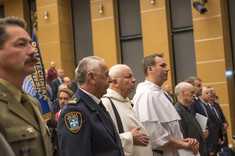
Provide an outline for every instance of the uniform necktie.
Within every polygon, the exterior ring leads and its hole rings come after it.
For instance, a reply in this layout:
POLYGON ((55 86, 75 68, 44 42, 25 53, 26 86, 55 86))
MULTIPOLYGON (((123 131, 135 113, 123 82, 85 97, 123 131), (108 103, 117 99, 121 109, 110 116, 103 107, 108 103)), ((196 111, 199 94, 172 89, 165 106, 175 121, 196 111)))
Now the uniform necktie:
POLYGON ((105 107, 102 102, 101 100, 99 104, 99 105, 105 114, 107 115, 107 111, 105 107))
POLYGON ((27 94, 23 92, 22 91, 21 102, 21 103, 28 112, 35 118, 35 116, 30 100, 28 98, 27 94))

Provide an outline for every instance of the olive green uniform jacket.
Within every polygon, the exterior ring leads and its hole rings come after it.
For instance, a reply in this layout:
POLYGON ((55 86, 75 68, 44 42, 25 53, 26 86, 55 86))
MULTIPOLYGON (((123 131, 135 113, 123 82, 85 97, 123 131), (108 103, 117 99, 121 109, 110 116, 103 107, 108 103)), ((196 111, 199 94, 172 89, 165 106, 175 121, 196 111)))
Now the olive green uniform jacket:
POLYGON ((16 156, 24 155, 35 156, 51 156, 51 149, 52 151, 51 144, 49 138, 49 134, 44 123, 42 116, 38 108, 39 104, 38 100, 31 96, 28 96, 31 102, 37 121, 30 114, 23 106, 21 103, 19 103, 9 90, 0 83, 0 131, 9 143, 14 152, 16 156))

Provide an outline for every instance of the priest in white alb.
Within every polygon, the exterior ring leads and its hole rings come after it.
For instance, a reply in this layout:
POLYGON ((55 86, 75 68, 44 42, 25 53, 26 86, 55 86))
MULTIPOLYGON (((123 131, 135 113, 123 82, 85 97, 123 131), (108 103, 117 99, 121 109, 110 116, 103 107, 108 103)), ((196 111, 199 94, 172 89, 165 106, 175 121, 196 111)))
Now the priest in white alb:
POLYGON ((197 140, 189 138, 183 140, 183 138, 178 121, 180 120, 180 117, 171 103, 164 94, 161 88, 162 84, 167 80, 169 70, 161 54, 153 54, 144 58, 142 62, 142 66, 144 71, 145 81, 139 84, 138 85, 133 100, 134 105, 134 109, 139 117, 140 120, 150 135, 150 141, 154 156, 180 156, 178 149, 185 149, 191 151, 192 155, 197 154, 199 146, 197 140))

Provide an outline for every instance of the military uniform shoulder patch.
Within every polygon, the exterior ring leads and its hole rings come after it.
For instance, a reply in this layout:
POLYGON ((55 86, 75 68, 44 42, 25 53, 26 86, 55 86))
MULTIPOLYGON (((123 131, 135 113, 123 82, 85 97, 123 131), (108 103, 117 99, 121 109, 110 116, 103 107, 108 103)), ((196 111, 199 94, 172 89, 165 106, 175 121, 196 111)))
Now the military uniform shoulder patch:
POLYGON ((67 103, 77 103, 77 98, 74 98, 67 103))
POLYGON ((64 117, 64 120, 67 127, 71 132, 76 133, 79 131, 82 126, 82 116, 81 112, 71 112, 67 113, 64 117))

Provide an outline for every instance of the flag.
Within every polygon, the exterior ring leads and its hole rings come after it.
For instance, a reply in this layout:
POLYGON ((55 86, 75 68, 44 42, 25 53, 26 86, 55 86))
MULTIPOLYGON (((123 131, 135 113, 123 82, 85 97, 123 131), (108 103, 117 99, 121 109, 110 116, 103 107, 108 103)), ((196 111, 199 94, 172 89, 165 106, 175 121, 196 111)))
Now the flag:
POLYGON ((35 68, 35 72, 25 78, 23 85, 23 90, 28 93, 37 98, 39 101, 41 105, 43 116, 45 118, 49 118, 51 115, 49 104, 47 98, 47 93, 45 76, 45 72, 39 48, 38 47, 37 41, 33 30, 32 35, 32 45, 34 48, 36 52, 35 57, 37 58, 37 62, 34 67, 35 68))

